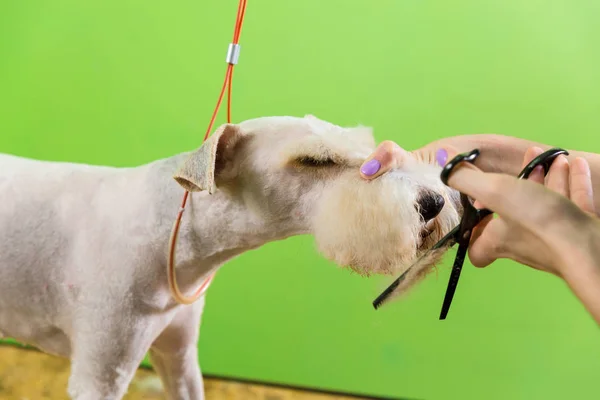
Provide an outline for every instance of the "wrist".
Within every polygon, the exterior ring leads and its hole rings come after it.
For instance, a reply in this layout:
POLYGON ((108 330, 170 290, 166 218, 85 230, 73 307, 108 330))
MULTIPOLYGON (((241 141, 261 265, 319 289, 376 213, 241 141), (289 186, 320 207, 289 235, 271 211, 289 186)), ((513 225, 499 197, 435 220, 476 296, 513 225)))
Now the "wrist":
POLYGON ((600 323, 600 269, 597 264, 592 259, 585 257, 576 258, 570 263, 564 266, 564 270, 562 278, 573 293, 580 301, 599 325, 600 323))
POLYGON ((569 245, 560 248, 560 264, 558 268, 559 274, 574 294, 583 304, 588 311, 600 325, 600 251, 597 245, 600 241, 600 223, 596 218, 590 217, 588 222, 577 228, 577 232, 563 232, 563 237, 570 237, 569 245))
MULTIPOLYGON (((581 232, 574 237, 572 235, 567 246, 559 247, 559 253, 557 269, 563 279, 569 284, 573 284, 587 277, 591 277, 600 273, 600 253, 593 247, 593 242, 600 243, 597 232, 581 232)), ((567 236, 566 232, 562 235, 567 236)))

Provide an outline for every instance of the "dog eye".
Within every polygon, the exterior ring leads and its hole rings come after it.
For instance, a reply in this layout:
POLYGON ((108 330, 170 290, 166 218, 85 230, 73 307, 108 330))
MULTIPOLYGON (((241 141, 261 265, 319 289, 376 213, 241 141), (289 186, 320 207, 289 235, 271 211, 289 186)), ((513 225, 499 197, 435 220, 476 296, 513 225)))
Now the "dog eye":
POLYGON ((336 164, 331 158, 319 159, 313 157, 307 156, 303 156, 305 157, 301 157, 296 160, 297 163, 303 166, 310 167, 327 167, 336 165, 336 164))

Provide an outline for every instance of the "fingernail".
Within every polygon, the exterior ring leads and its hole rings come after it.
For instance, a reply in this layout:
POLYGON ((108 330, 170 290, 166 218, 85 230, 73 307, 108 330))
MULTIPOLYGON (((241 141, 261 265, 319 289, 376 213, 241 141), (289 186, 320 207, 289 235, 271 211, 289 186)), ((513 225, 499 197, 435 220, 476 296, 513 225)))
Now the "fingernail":
POLYGON ((444 149, 439 149, 436 153, 436 160, 440 166, 444 166, 446 164, 448 155, 446 150, 444 149))
POLYGON ((373 175, 378 172, 381 167, 381 165, 379 161, 375 159, 373 159, 363 164, 360 170, 364 175, 369 176, 373 175))

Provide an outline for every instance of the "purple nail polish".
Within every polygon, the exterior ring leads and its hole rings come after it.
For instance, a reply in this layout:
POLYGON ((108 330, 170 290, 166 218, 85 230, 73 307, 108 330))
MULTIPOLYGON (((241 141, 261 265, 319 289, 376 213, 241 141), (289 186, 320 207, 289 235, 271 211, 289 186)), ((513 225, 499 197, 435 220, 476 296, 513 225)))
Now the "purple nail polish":
POLYGON ((444 166, 446 164, 448 155, 446 150, 444 149, 439 149, 436 153, 436 160, 440 166, 444 166))
POLYGON ((379 161, 375 159, 372 159, 364 164, 361 168, 361 171, 364 175, 371 176, 378 172, 381 167, 381 165, 379 161))

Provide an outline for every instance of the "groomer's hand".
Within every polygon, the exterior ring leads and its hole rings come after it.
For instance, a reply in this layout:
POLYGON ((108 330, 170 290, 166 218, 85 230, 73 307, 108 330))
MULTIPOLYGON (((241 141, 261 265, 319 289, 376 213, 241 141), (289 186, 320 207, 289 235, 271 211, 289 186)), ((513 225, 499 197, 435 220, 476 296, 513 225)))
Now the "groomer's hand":
POLYGON ((367 180, 375 179, 393 168, 400 168, 402 163, 408 160, 415 160, 431 164, 445 165, 448 159, 448 153, 458 153, 470 151, 476 148, 480 149, 485 156, 479 157, 476 162, 477 166, 487 172, 518 173, 515 169, 519 166, 525 150, 522 143, 518 147, 517 143, 520 139, 497 135, 467 135, 441 139, 414 151, 408 152, 392 141, 382 141, 370 156, 365 161, 360 169, 362 177, 367 180))
MULTIPOLYGON (((589 242, 590 233, 600 237, 600 225, 594 214, 594 200, 589 166, 583 158, 576 158, 570 165, 566 157, 562 155, 556 158, 545 178, 541 166, 536 168, 527 182, 504 174, 485 173, 470 163, 461 163, 450 177, 448 185, 477 200, 475 206, 488 208, 496 212, 497 218, 490 216, 480 223, 473 232, 469 255, 472 264, 479 267, 486 267, 498 258, 510 258, 523 264, 561 276, 568 272, 574 256, 588 254, 581 251, 586 245, 595 246, 589 242)), ((533 147, 528 150, 520 168, 542 153, 542 149, 533 147)), ((457 155, 450 152, 448 160, 457 155)))
MULTIPOLYGON (((595 214, 593 189, 589 163, 583 158, 572 155, 570 164, 563 155, 556 158, 545 178, 541 166, 531 174, 528 180, 518 180, 515 176, 531 160, 543 151, 538 146, 521 151, 521 160, 511 167, 507 165, 519 151, 513 151, 501 162, 502 156, 497 149, 485 152, 492 160, 477 166, 467 163, 461 163, 450 176, 449 185, 476 200, 475 206, 489 208, 495 212, 495 216, 490 216, 479 224, 473 234, 468 256, 474 265, 484 268, 498 258, 509 258, 537 269, 549 272, 562 278, 594 318, 600 325, 600 223, 595 214), (483 172, 480 168, 489 171, 505 172, 483 172)), ((460 146, 434 144, 411 153, 412 157, 407 157, 406 152, 393 142, 383 142, 365 162, 361 168, 361 175, 365 180, 375 179, 393 167, 401 167, 401 163, 410 158, 416 158, 422 161, 443 165, 458 153, 484 147, 468 138, 463 144, 451 137, 452 143, 460 146)))
MULTIPOLYGON (((552 273, 562 278, 596 321, 600 325, 600 224, 594 213, 592 185, 589 164, 582 158, 574 158, 570 164, 564 156, 559 156, 552 165, 545 179, 541 167, 531 174, 529 180, 521 180, 505 174, 485 173, 470 163, 461 163, 449 178, 448 185, 477 200, 475 207, 485 207, 494 211, 498 217, 490 216, 475 228, 468 254, 471 262, 481 268, 500 258, 509 258, 534 268, 552 273)), ((543 151, 538 148, 531 148, 526 153, 523 166, 543 151)), ((450 160, 455 154, 449 154, 450 160)))
MULTIPOLYGON (((516 177, 520 171, 520 165, 528 148, 537 147, 547 150, 552 147, 548 145, 510 136, 494 134, 473 134, 441 138, 413 151, 407 152, 391 141, 382 142, 363 165, 361 175, 365 180, 375 179, 393 167, 399 167, 398 160, 418 160, 424 162, 444 165, 449 158, 449 153, 461 153, 470 151, 476 148, 481 151, 481 156, 475 161, 475 165, 485 172, 505 173, 516 177)), ((586 159, 590 166, 592 173, 592 182, 596 192, 600 192, 600 154, 570 150, 568 158, 571 162, 578 157, 586 159)), ((600 215, 600 196, 596 196, 595 203, 596 212, 600 215)))
MULTIPOLYGON (((561 155, 554 161, 545 179, 540 166, 531 174, 527 182, 506 174, 484 172, 477 166, 463 162, 452 174, 448 184, 476 200, 475 206, 489 208, 496 213, 497 218, 490 216, 479 224, 473 234, 469 255, 471 261, 475 266, 484 267, 499 258, 509 258, 532 267, 561 276, 565 267, 583 245, 589 243, 590 229, 600 236, 600 225, 594 215, 594 203, 590 169, 585 159, 575 157, 570 166, 566 157, 561 155)), ((424 151, 409 153, 392 141, 386 141, 381 143, 361 167, 361 176, 368 180, 375 179, 390 169, 402 167, 402 163, 415 158, 425 162, 443 165, 460 151, 448 145, 436 152, 424 151)), ((543 150, 537 147, 530 147, 513 169, 519 171, 543 150)), ((461 148, 460 152, 471 150, 461 148)))

